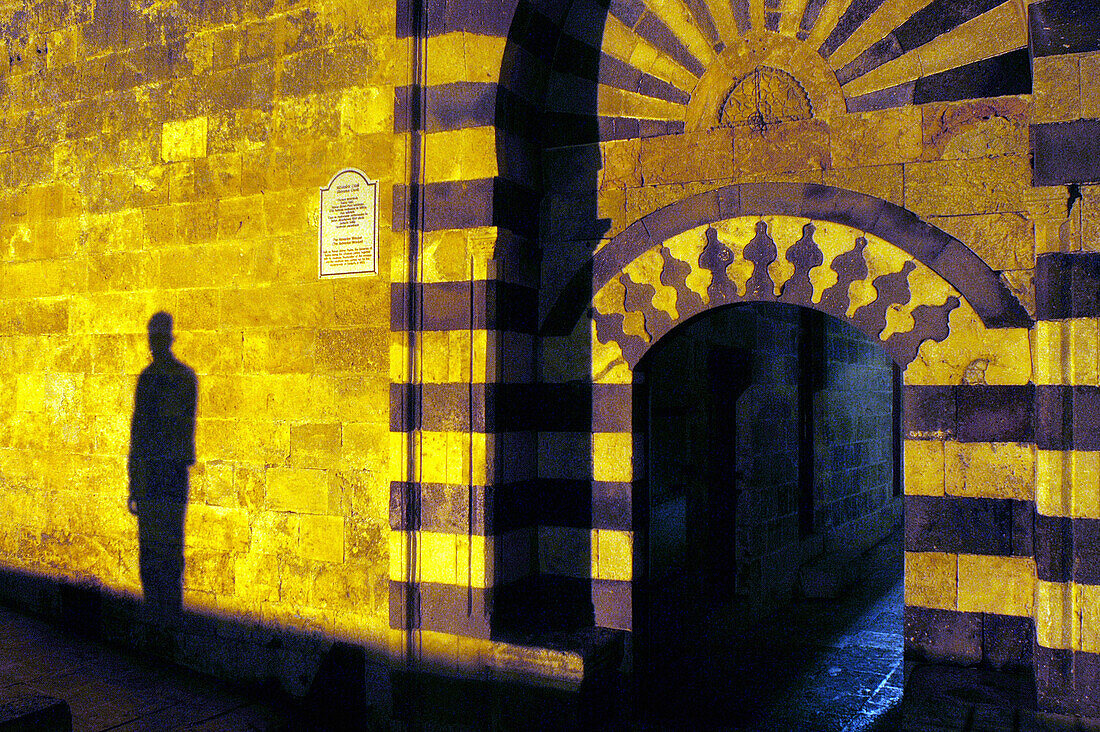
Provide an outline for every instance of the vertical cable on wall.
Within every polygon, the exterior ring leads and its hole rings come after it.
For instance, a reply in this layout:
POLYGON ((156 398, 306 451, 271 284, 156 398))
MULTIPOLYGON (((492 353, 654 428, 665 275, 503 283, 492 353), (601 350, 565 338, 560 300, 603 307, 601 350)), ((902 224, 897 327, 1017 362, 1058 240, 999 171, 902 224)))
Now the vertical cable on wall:
POLYGON ((421 412, 422 365, 418 353, 422 325, 423 295, 420 285, 420 247, 425 226, 423 204, 423 151, 426 49, 426 26, 424 16, 423 0, 409 0, 410 26, 413 30, 411 67, 412 85, 409 108, 409 177, 407 275, 406 329, 409 385, 404 402, 406 430, 406 454, 404 518, 406 560, 405 577, 406 666, 410 672, 411 694, 416 697, 415 672, 420 651, 419 563, 417 559, 417 542, 420 525, 422 445, 421 412))

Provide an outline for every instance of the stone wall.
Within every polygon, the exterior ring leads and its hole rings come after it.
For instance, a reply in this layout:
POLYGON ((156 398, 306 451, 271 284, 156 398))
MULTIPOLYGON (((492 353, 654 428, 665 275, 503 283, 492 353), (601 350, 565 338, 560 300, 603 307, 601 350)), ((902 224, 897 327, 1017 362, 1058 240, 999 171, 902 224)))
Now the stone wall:
POLYGON ((698 575, 691 581, 720 586, 719 597, 737 597, 760 609, 799 592, 799 567, 826 554, 841 564, 877 542, 899 523, 901 504, 893 483, 893 364, 880 348, 854 329, 833 319, 819 321, 817 337, 804 329, 800 310, 786 306, 752 305, 718 310, 687 325, 664 342, 648 363, 650 439, 649 571, 654 582, 683 582, 684 576, 698 575), (801 390, 811 391, 812 526, 800 527, 801 475, 801 390), (813 379, 806 381, 799 353, 805 339, 811 351, 805 367, 813 379), (741 373, 714 376, 716 353, 727 354, 719 365, 741 373), (724 459, 734 459, 738 475, 735 488, 724 459), (722 508, 736 501, 735 511, 722 516, 722 508), (727 425, 736 421, 735 438, 727 425), (715 556, 729 553, 731 562, 715 556))
POLYGON ((893 440, 895 430, 893 364, 877 345, 843 322, 825 317, 823 325, 823 345, 824 377, 815 396, 815 530, 823 535, 825 551, 849 559, 870 547, 901 522, 900 482, 895 482, 895 460, 893 440))
MULTIPOLYGON (((138 375, 151 361, 146 326, 158 310, 174 317, 174 354, 197 376, 197 408, 183 542, 183 605, 193 616, 355 640, 382 650, 388 633, 389 257, 399 239, 390 232, 391 191, 402 168, 403 146, 393 132, 393 89, 403 66, 393 38, 393 6, 362 7, 354 2, 198 4, 45 1, 0 9, 2 116, 0 139, 0 510, 0 564, 130 601, 142 598, 137 521, 128 509, 128 468, 138 375), (344 167, 358 167, 381 183, 379 276, 318 280, 318 188, 344 167)), ((173 648, 192 665, 223 670, 218 651, 199 652, 200 645, 223 646, 212 620, 192 626, 173 648)), ((240 661, 231 670, 280 677, 300 689, 299 672, 240 661)))

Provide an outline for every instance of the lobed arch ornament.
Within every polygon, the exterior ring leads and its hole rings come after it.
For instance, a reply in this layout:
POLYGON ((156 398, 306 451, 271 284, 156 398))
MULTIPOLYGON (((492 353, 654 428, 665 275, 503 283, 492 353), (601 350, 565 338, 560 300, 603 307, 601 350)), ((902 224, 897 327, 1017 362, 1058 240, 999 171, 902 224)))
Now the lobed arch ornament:
MULTIPOLYGON (((633 628, 634 579, 646 570, 634 544, 635 497, 647 490, 645 424, 637 409, 648 387, 635 371, 650 348, 680 324, 713 308, 744 302, 781 302, 816 309, 846 321, 878 341, 902 369, 905 387, 916 387, 905 399, 919 411, 939 408, 934 400, 944 387, 963 384, 1022 385, 1031 381, 1031 317, 994 271, 965 245, 896 205, 849 191, 811 184, 740 184, 693 196, 644 217, 602 246, 564 289, 542 324, 543 358, 575 362, 578 350, 590 354, 591 408, 592 601, 597 625, 626 630, 633 628)), ((907 471, 933 470, 942 452, 918 450, 907 461, 907 471)), ((943 442, 949 435, 927 431, 918 420, 906 437, 943 442)))
POLYGON ((982 259, 960 242, 894 204, 850 191, 812 184, 740 184, 693 196, 648 215, 612 239, 594 254, 588 267, 574 278, 543 323, 543 336, 567 335, 591 315, 592 380, 622 382, 652 346, 677 325, 714 307, 743 302, 781 302, 816 309, 848 322, 876 340, 906 372, 906 383, 959 384, 965 378, 990 378, 992 383, 1025 383, 1031 378, 1026 334, 1033 322, 1020 303, 982 259), (973 363, 981 361, 983 373, 973 376, 973 363))

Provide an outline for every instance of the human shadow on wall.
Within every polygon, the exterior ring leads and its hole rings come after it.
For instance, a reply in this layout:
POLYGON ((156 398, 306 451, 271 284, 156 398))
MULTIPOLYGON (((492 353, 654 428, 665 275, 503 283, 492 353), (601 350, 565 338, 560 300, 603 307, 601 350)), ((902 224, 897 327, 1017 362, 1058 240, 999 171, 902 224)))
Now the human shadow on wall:
POLYGON ((145 606, 152 614, 167 617, 178 614, 182 604, 182 583, 184 566, 183 545, 184 522, 189 493, 189 468, 196 461, 194 444, 197 383, 195 372, 172 353, 173 318, 164 311, 153 314, 148 323, 148 340, 152 361, 140 374, 135 393, 128 466, 129 484, 129 509, 138 519, 139 566, 145 606))

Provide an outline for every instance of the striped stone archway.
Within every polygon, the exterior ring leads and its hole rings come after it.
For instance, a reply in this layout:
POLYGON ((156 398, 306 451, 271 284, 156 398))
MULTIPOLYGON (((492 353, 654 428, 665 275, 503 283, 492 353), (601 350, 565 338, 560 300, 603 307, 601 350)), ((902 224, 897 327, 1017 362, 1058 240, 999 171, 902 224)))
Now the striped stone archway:
POLYGON ((1012 662, 1030 663, 1034 633, 1036 569, 1028 517, 1034 512, 1030 318, 993 271, 958 241, 887 202, 822 186, 745 184, 695 196, 651 214, 606 243, 565 291, 543 325, 544 353, 558 359, 570 349, 591 351, 592 598, 597 625, 631 629, 634 570, 634 529, 625 518, 617 527, 602 520, 607 516, 631 517, 632 496, 645 494, 642 424, 633 417, 635 395, 643 394, 634 370, 650 348, 679 324, 713 308, 743 302, 781 302, 816 309, 846 321, 878 341, 902 369, 905 387, 906 647, 927 657, 982 661, 981 623, 997 629, 997 653, 1017 653, 1012 662), (976 660, 958 641, 976 627, 979 639, 976 660), (589 299, 582 301, 583 281, 587 279, 589 299))

